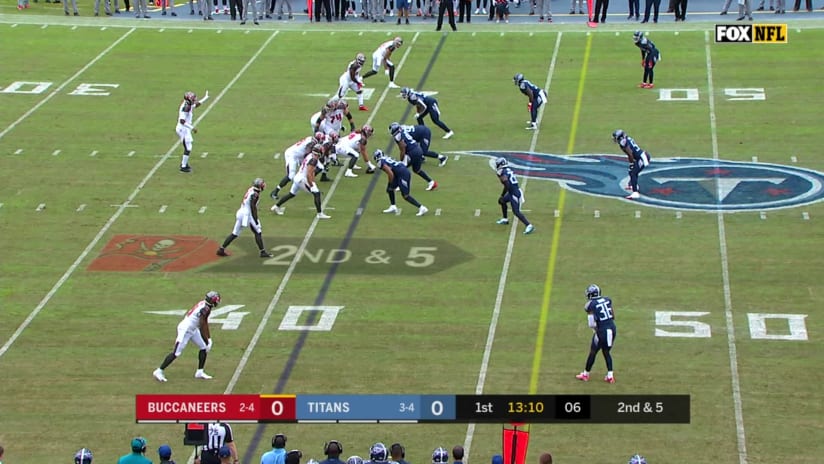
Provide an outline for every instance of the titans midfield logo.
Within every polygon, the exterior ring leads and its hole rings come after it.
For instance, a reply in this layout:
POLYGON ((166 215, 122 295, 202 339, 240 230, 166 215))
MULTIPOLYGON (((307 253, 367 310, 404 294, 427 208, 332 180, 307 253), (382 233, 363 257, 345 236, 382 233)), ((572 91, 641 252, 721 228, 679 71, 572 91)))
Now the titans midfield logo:
MULTIPOLYGON (((792 207, 822 201, 824 197, 824 174, 815 171, 780 165, 695 158, 653 158, 651 164, 643 170, 639 178, 641 198, 632 201, 663 208, 711 211, 760 211, 792 207)), ((505 157, 515 173, 523 177, 558 181, 563 188, 587 194, 624 199, 628 182, 627 157, 615 155, 588 155, 566 156, 539 153, 480 151, 465 154, 489 157, 491 166, 495 157, 505 157)))

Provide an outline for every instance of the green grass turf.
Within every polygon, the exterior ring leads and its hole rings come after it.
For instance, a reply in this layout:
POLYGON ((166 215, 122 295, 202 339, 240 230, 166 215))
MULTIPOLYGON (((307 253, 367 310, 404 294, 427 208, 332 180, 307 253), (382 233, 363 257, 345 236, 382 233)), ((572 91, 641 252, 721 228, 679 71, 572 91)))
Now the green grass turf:
MULTIPOLYGON (((39 95, 0 93, 0 131, 12 127, 0 140, 0 247, 0 341, 6 343, 42 300, 46 303, 0 358, 3 375, 0 441, 10 462, 66 461, 77 448, 88 445, 102 463, 126 452, 130 436, 145 435, 152 450, 165 441, 174 446, 178 463, 187 461, 178 425, 135 425, 134 394, 151 393, 272 393, 299 333, 276 330, 288 305, 317 305, 328 267, 300 263, 274 302, 288 268, 243 257, 254 250, 248 230, 232 246, 238 266, 183 272, 91 272, 87 267, 114 234, 198 235, 220 242, 230 229, 239 199, 252 178, 263 176, 272 188, 282 173, 282 151, 308 131, 308 118, 326 99, 306 94, 333 93, 344 65, 359 51, 368 53, 391 32, 308 32, 298 30, 216 31, 210 29, 40 26, 4 22, 0 27, 4 39, 26 47, 0 47, 0 88, 17 81, 54 82, 39 95), (220 290, 227 304, 244 305, 245 316, 236 331, 214 327, 215 348, 206 367, 216 380, 202 383, 191 378, 196 356, 191 346, 167 371, 168 384, 157 384, 149 375, 170 348, 177 319, 145 312, 189 308, 208 288, 220 290), (178 174, 173 118, 182 93, 188 89, 213 95, 200 110, 190 175, 178 174), (80 83, 117 83, 108 97, 69 96, 80 83), (228 384, 272 302, 271 314, 235 385, 228 384), (103 237, 73 266, 99 232, 103 237), (133 208, 117 208, 131 195, 133 208), (46 104, 25 115, 54 91, 46 104)), ((402 216, 386 216, 383 178, 366 197, 370 176, 337 181, 326 206, 334 219, 316 224, 306 249, 313 254, 329 249, 346 235, 362 201, 366 204, 352 235, 356 263, 343 265, 324 291, 321 304, 344 306, 330 333, 310 333, 283 393, 474 393, 507 251, 510 228, 496 225, 499 185, 485 158, 465 154, 482 150, 532 151, 559 155, 617 153, 610 132, 623 127, 656 157, 713 157, 713 113, 719 159, 757 161, 821 170, 816 53, 824 44, 820 29, 790 30, 790 44, 769 46, 707 45, 704 30, 656 31, 651 36, 665 57, 656 70, 657 88, 698 88, 699 101, 660 102, 659 92, 636 89, 642 71, 628 31, 609 27, 590 35, 568 28, 534 34, 526 27, 515 32, 450 35, 408 33, 397 57, 398 83, 437 92, 444 119, 457 134, 446 142, 435 127, 433 148, 452 156, 446 168, 425 164, 441 188, 425 193, 421 179, 413 178, 413 194, 432 211, 421 219, 401 199, 402 216), (550 101, 537 137, 523 129, 524 100, 510 81, 516 71, 549 89, 550 101), (412 273, 402 264, 412 246, 433 246, 442 271, 412 273), (764 101, 728 101, 726 88, 765 88, 764 101), (391 240, 391 264, 365 264, 366 256, 391 240), (427 76, 423 74, 441 40, 444 44, 427 76), (707 48, 711 51, 712 81, 708 80, 707 48)), ((692 413, 690 425, 532 425, 529 462, 548 449, 559 462, 620 462, 638 451, 656 463, 815 462, 822 453, 820 375, 815 355, 821 347, 820 203, 776 211, 727 214, 666 210, 563 190, 555 181, 526 180, 527 214, 538 230, 528 238, 516 233, 484 388, 484 393, 691 394, 692 413), (584 288, 595 281, 615 300, 619 334, 614 352, 617 384, 603 384, 603 360, 598 358, 590 384, 573 379, 585 360, 590 333, 582 310, 584 288), (747 313, 806 314, 807 341, 759 340, 750 336, 747 313), (657 337, 656 311, 700 311, 712 330, 709 338, 657 337), (741 423, 735 416, 735 399, 741 398, 741 423), (738 429, 744 432, 746 450, 739 449, 738 429)), ((433 448, 465 443, 467 425, 290 425, 265 426, 261 447, 249 449, 257 425, 235 426, 242 462, 256 462, 273 432, 286 432, 292 446, 317 459, 324 440, 342 440, 348 454, 365 454, 372 441, 404 442, 411 463, 425 462, 433 448)), ((260 203, 267 246, 280 252, 304 239, 312 223, 311 200, 302 195, 288 203, 285 217, 270 215, 268 198, 260 203)), ((353 112, 359 126, 368 120, 377 129, 370 148, 390 148, 385 128, 392 121, 410 122, 408 107, 378 74, 366 83, 376 91, 367 102, 373 112, 353 112)), ((481 463, 500 450, 500 424, 474 429, 470 459, 481 463)), ((787 324, 769 322, 770 333, 785 333, 787 324)))

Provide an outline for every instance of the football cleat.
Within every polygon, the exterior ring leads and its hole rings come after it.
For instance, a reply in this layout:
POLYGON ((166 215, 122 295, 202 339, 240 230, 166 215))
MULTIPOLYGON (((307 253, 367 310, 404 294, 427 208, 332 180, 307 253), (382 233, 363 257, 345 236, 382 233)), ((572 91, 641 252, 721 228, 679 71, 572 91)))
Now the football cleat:
POLYGON ((585 296, 590 300, 601 296, 601 290, 599 286, 595 284, 590 284, 587 288, 585 292, 585 296))
POLYGON ((613 384, 615 383, 615 378, 612 376, 606 376, 604 379, 604 381, 608 383, 613 384))
POLYGON ((399 212, 399 211, 396 205, 391 205, 390 207, 384 210, 383 209, 383 213, 393 213, 398 214, 399 212))
POLYGON ((454 132, 452 131, 448 131, 443 137, 443 139, 450 139, 453 135, 454 137, 454 132))
POLYGON ((429 211, 427 207, 423 205, 421 205, 417 213, 416 212, 416 216, 422 216, 426 214, 429 211))
POLYGON ((534 225, 530 224, 525 228, 525 229, 523 233, 526 235, 530 234, 535 231, 534 225))
POLYGON ((430 191, 437 189, 438 185, 436 181, 433 180, 429 182, 429 183, 425 190, 430 191))
POLYGON ((507 218, 501 218, 496 221, 496 224, 502 225, 506 225, 509 224, 509 219, 507 218))
POLYGON ((347 169, 344 175, 345 177, 354 178, 358 177, 358 175, 354 173, 351 169, 347 169))
POLYGON ((194 378, 208 380, 213 378, 212 376, 206 373, 201 369, 198 369, 194 375, 194 378))
POLYGON ((192 171, 191 167, 187 165, 188 166, 181 166, 179 170, 181 171, 179 172, 188 173, 192 171))
POLYGON ((277 201, 278 199, 278 189, 276 189, 271 192, 270 193, 270 198, 273 200, 277 201))
POLYGON ((332 217, 322 212, 319 213, 317 213, 316 218, 319 219, 329 219, 332 217))
POLYGON ((216 251, 216 255, 224 257, 226 257, 230 256, 230 252, 229 254, 223 247, 221 247, 216 251))
POLYGON ((274 212, 279 215, 283 215, 286 209, 277 205, 273 205, 270 209, 273 213, 274 212))
POLYGON ((358 109, 360 110, 358 111, 369 111, 368 107, 367 107, 364 105, 359 105, 358 109))
POLYGON ((393 88, 393 89, 397 88, 401 88, 398 85, 393 82, 389 82, 388 87, 389 88, 393 88))
POLYGON ((537 130, 538 128, 536 123, 530 122, 529 122, 525 129, 528 130, 537 130))
POLYGON ((167 378, 165 376, 163 372, 164 371, 159 368, 158 368, 153 372, 153 376, 157 381, 162 382, 167 382, 167 378))
POLYGON ((589 381, 590 377, 590 376, 587 372, 583 372, 577 375, 576 374, 576 379, 586 382, 589 381))
POLYGON ((624 198, 632 200, 640 198, 640 193, 636 191, 634 192, 624 198))
POLYGON ((442 167, 446 165, 448 160, 448 157, 444 155, 440 155, 438 158, 439 162, 439 167, 442 167))
POLYGON ((273 257, 273 255, 267 251, 265 250, 260 250, 259 255, 259 257, 264 258, 269 258, 273 257))

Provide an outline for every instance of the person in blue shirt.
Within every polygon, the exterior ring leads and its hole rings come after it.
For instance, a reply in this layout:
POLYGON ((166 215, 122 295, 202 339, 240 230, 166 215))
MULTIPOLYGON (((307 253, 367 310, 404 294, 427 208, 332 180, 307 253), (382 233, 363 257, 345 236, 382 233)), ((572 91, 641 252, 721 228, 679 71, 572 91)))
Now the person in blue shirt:
POLYGON ((399 213, 396 203, 395 190, 399 189, 404 200, 418 208, 417 216, 422 216, 428 212, 428 208, 420 203, 410 194, 411 174, 407 167, 402 163, 385 155, 382 150, 376 150, 373 156, 379 170, 385 172, 388 177, 388 182, 386 190, 390 200, 390 207, 382 211, 385 213, 399 213))
POLYGON ((503 186, 503 190, 498 200, 502 210, 502 218, 497 221, 497 224, 505 225, 509 224, 508 213, 508 206, 512 207, 513 214, 526 226, 523 234, 530 234, 535 230, 533 226, 521 211, 520 207, 525 201, 523 193, 512 169, 508 167, 508 163, 506 159, 501 157, 496 159, 495 163, 496 171, 499 180, 503 186))
POLYGON ((424 157, 423 150, 419 143, 414 139, 410 133, 402 129, 401 124, 394 122, 389 125, 389 131, 397 145, 399 149, 399 159, 405 162, 406 165, 412 167, 413 172, 417 174, 427 182, 426 190, 429 191, 436 189, 438 185, 422 168, 423 158, 424 157))
POLYGON ((512 78, 515 84, 523 94, 527 96, 529 100, 528 105, 528 109, 530 113, 530 119, 527 123, 527 130, 537 130, 537 118, 539 109, 547 100, 547 95, 544 89, 540 88, 527 79, 525 79, 523 74, 518 73, 512 78))
POLYGON ((424 125, 423 118, 429 115, 433 123, 446 132, 443 138, 448 139, 452 137, 454 133, 446 124, 441 121, 440 116, 440 111, 438 105, 438 101, 432 96, 425 95, 421 92, 417 92, 410 88, 404 86, 400 93, 401 97, 407 101, 416 108, 416 120, 418 125, 424 125))
POLYGON ((260 464, 285 464, 286 452, 285 448, 287 439, 285 435, 280 433, 273 436, 271 443, 272 445, 272 449, 261 456, 260 464))
POLYGON ((654 88, 654 69, 655 65, 660 59, 660 53, 654 43, 646 37, 644 35, 641 31, 636 31, 633 36, 633 40, 635 44, 640 50, 642 61, 642 65, 644 69, 642 84, 641 82, 638 87, 650 89, 654 88))
POLYGON ((585 370, 575 377, 582 381, 588 381, 597 353, 601 351, 606 362, 607 372, 604 381, 611 384, 615 383, 611 352, 617 333, 614 317, 614 310, 611 298, 602 295, 599 285, 590 284, 584 293, 588 301, 584 307, 588 320, 588 326, 594 330, 590 345, 590 351, 586 363, 585 370))
POLYGON ((622 151, 627 156, 629 164, 628 171, 630 179, 627 189, 632 191, 626 198, 629 199, 636 199, 640 198, 638 183, 638 178, 641 171, 651 163, 651 155, 646 151, 640 148, 633 138, 628 136, 623 130, 619 129, 613 132, 613 141, 618 144, 622 151))
POLYGON ((131 453, 120 457, 118 460, 118 464, 151 464, 151 461, 143 455, 146 451, 147 443, 144 437, 136 437, 131 442, 131 453))
POLYGON ((448 160, 448 157, 432 150, 431 149, 431 142, 432 136, 431 131, 426 125, 403 125, 402 128, 411 135, 414 140, 420 144, 424 156, 438 159, 439 167, 445 166, 448 160))

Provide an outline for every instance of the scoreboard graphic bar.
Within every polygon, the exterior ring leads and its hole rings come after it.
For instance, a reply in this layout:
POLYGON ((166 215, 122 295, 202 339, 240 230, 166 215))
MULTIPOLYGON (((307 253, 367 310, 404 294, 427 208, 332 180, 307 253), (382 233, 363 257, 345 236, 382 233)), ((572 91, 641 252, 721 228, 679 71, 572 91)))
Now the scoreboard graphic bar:
POLYGON ((237 395, 147 395, 136 395, 136 423, 173 423, 222 421, 241 423, 396 423, 507 423, 511 422, 536 423, 650 424, 688 424, 690 420, 690 395, 347 395, 343 394, 321 395, 237 395))

